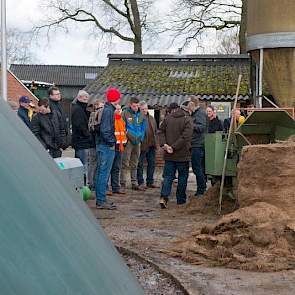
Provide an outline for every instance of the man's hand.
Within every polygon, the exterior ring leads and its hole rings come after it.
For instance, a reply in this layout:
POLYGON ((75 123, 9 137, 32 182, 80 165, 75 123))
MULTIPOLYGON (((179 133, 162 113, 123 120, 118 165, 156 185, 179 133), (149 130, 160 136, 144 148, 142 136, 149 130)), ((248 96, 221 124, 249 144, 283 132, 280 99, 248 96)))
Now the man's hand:
POLYGON ((163 148, 167 153, 172 154, 173 152, 173 148, 170 146, 166 144, 164 144, 163 148))

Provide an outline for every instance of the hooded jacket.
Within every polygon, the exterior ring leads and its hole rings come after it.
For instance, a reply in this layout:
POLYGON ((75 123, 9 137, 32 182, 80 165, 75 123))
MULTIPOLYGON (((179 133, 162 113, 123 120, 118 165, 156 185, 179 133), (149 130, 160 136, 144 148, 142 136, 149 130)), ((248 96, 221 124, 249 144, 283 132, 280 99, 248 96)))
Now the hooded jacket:
POLYGON ((110 147, 114 147, 116 143, 115 131, 114 120, 114 116, 115 108, 111 103, 107 102, 106 101, 103 111, 100 125, 99 132, 96 136, 96 144, 102 144, 106 145, 110 147))
POLYGON ((183 162, 191 160, 191 142, 193 130, 192 121, 191 116, 187 115, 185 111, 181 109, 178 109, 167 116, 160 125, 158 133, 160 146, 167 144, 173 148, 173 152, 174 153, 170 154, 165 151, 164 155, 164 159, 168 161, 183 162))
POLYGON ((20 118, 27 126, 28 127, 30 128, 30 120, 28 114, 28 109, 24 108, 25 107, 20 106, 17 112, 17 113, 20 118))
POLYGON ((54 111, 53 113, 44 114, 40 113, 35 114, 32 119, 31 124, 31 130, 33 133, 38 139, 44 147, 44 148, 48 150, 55 149, 60 149, 62 145, 61 139, 60 136, 59 124, 57 115, 54 111))
POLYGON ((125 122, 126 126, 127 138, 132 144, 137 145, 141 143, 144 140, 145 132, 146 125, 145 120, 141 112, 139 111, 135 113, 129 106, 127 109, 123 111, 122 116, 122 117, 125 122))

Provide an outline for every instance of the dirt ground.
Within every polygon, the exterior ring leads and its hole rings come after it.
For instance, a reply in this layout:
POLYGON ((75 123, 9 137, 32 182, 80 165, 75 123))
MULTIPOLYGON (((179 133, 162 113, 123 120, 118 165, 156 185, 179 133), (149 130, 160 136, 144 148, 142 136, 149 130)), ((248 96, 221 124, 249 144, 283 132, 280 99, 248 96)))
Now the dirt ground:
MULTIPOLYGON (((254 272, 210 266, 203 262, 199 264, 192 264, 166 254, 165 250, 171 248, 180 236, 189 236, 193 233, 199 231, 208 223, 215 224, 220 218, 217 214, 217 200, 198 200, 193 197, 189 198, 189 204, 177 206, 175 200, 175 188, 167 210, 161 210, 158 205, 160 189, 150 189, 145 192, 136 192, 129 190, 126 196, 116 196, 108 197, 117 204, 118 210, 114 211, 96 210, 94 201, 89 201, 88 204, 99 222, 115 245, 132 250, 158 266, 165 271, 173 275, 186 289, 191 294, 225 295, 230 294, 244 295, 253 294, 257 295, 272 294, 295 294, 295 271, 267 272, 254 272)), ((228 213, 235 208, 235 203, 228 201, 223 204, 226 209, 223 213, 228 213)), ((193 195, 195 183, 194 179, 191 175, 189 183, 189 193, 193 195)))

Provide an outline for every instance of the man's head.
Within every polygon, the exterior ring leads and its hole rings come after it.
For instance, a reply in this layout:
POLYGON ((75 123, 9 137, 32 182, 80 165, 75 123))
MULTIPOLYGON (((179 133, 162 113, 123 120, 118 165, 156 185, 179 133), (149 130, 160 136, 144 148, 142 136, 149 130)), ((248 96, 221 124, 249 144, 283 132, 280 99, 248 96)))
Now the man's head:
POLYGON ((146 102, 145 101, 141 101, 139 104, 139 107, 141 112, 145 117, 148 113, 148 106, 146 102))
POLYGON ((196 109, 198 109, 200 105, 199 99, 195 96, 190 96, 189 99, 190 100, 188 104, 188 107, 190 111, 190 113, 192 113, 196 111, 196 109))
POLYGON ((169 105, 169 109, 171 113, 174 113, 175 112, 179 109, 179 105, 176 103, 172 103, 169 105))
POLYGON ((87 102, 88 104, 89 99, 89 95, 86 91, 82 90, 81 89, 78 93, 77 98, 78 101, 86 104, 87 102))
POLYGON ((45 114, 50 113, 51 111, 49 105, 49 100, 46 98, 41 98, 43 99, 39 99, 38 103, 39 111, 40 113, 45 114))
POLYGON ((215 108, 211 105, 207 107, 207 115, 210 120, 213 120, 216 116, 215 108))
POLYGON ((58 87, 52 86, 54 87, 50 87, 48 91, 49 98, 54 101, 60 101, 61 99, 61 95, 60 91, 58 87))
POLYGON ((121 98, 121 94, 119 90, 115 88, 109 88, 106 93, 106 97, 108 102, 115 106, 118 104, 119 104, 121 98))
POLYGON ((31 102, 29 98, 26 96, 21 96, 19 99, 19 104, 20 106, 25 108, 28 109, 31 102))
POLYGON ((130 102, 129 100, 129 105, 132 111, 134 112, 138 112, 139 106, 139 99, 136 97, 131 97, 130 102))
POLYGON ((240 109, 235 109, 234 111, 233 109, 233 114, 236 120, 238 121, 241 115, 241 113, 240 109))
POLYGON ((116 105, 115 114, 121 114, 122 113, 122 109, 120 105, 118 104, 116 105))

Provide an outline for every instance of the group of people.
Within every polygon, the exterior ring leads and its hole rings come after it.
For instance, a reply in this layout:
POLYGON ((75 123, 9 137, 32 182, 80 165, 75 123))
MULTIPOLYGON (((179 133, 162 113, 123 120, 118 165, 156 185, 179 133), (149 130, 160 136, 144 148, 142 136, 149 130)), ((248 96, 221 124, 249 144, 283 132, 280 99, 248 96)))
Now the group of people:
MULTIPOLYGON (((96 194, 96 209, 116 209, 116 205, 108 200, 107 196, 113 194, 124 195, 130 173, 131 186, 132 190, 141 191, 151 188, 158 188, 154 181, 154 177, 157 145, 163 149, 165 163, 163 171, 163 178, 160 196, 160 208, 167 208, 173 182, 177 178, 176 200, 179 205, 184 204, 187 198, 186 192, 190 163, 196 178, 197 187, 195 197, 202 197, 206 190, 206 178, 204 168, 205 147, 204 149, 205 134, 220 131, 226 128, 218 118, 214 106, 209 106, 206 110, 201 107, 198 99, 194 96, 181 105, 171 103, 163 120, 158 127, 154 117, 149 114, 147 103, 133 96, 123 110, 120 105, 121 93, 115 88, 108 89, 104 99, 89 99, 89 94, 81 89, 73 102, 71 113, 71 119, 72 133, 70 130, 66 115, 60 103, 61 99, 60 92, 57 87, 51 87, 48 92, 49 98, 40 99, 38 103, 38 112, 30 119, 28 115, 28 108, 29 100, 25 97, 20 97, 18 115, 37 137, 44 147, 53 158, 61 157, 63 149, 71 145, 75 151, 75 157, 80 159, 84 167, 85 182, 96 194), (146 179, 144 179, 144 164, 145 160, 147 164, 146 179)), ((234 115, 239 124, 241 117, 237 110, 234 115)))

